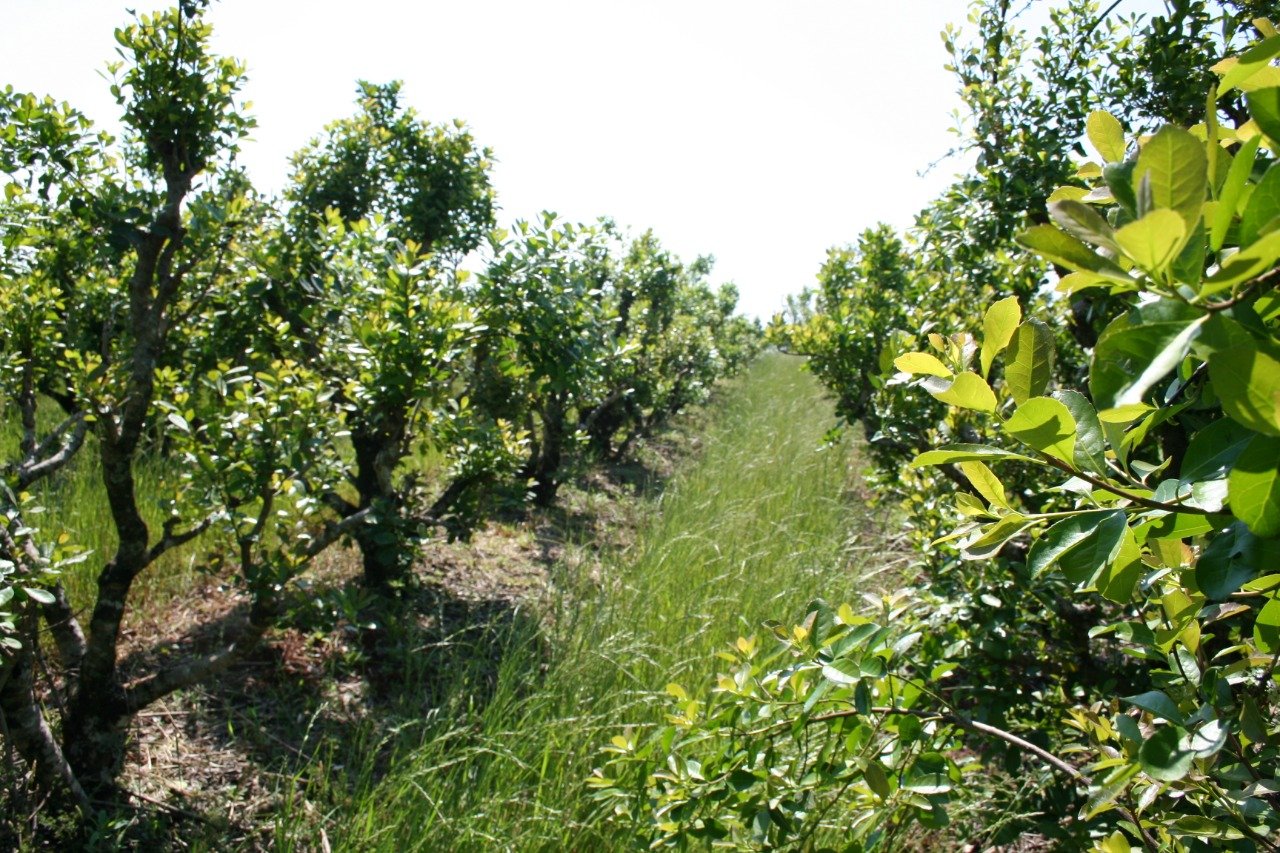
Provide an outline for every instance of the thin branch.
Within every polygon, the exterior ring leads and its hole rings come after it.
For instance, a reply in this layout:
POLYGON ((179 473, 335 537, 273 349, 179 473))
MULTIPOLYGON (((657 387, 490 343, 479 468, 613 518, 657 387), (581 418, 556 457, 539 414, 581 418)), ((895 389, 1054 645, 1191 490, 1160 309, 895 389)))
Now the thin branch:
POLYGON ((161 539, 148 550, 146 559, 148 566, 168 551, 187 543, 198 537, 208 529, 214 520, 213 516, 208 516, 193 527, 185 531, 174 532, 179 520, 175 518, 169 518, 164 522, 161 539))

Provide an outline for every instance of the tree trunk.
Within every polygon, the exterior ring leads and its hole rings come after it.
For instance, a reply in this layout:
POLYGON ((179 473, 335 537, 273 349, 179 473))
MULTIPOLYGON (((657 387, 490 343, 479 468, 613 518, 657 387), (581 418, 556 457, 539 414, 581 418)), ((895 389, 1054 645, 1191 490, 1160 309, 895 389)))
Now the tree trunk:
POLYGON ((28 604, 21 619, 23 647, 12 655, 6 655, 0 663, 0 724, 3 734, 33 771, 37 786, 46 794, 69 795, 83 816, 88 818, 92 811, 89 799, 78 781, 48 725, 34 690, 34 649, 39 640, 36 629, 37 615, 33 606, 28 604))
POLYGON ((566 409, 563 395, 551 393, 542 412, 542 439, 540 443, 540 451, 532 475, 534 482, 533 490, 535 505, 546 507, 553 504, 560 484, 557 475, 562 464, 564 445, 566 434, 566 409))

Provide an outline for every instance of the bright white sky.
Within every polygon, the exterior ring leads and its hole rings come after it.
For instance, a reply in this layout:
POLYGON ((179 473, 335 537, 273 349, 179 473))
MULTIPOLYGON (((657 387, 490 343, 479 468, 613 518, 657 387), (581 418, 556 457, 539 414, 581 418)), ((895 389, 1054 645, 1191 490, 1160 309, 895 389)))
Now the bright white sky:
MULTIPOLYGON (((404 80, 404 97, 429 121, 462 118, 497 157, 493 175, 503 224, 548 209, 582 222, 605 214, 638 232, 651 226, 661 241, 687 260, 704 253, 717 257, 713 281, 733 280, 742 290, 741 310, 767 319, 790 294, 811 283, 828 246, 853 241, 861 230, 882 220, 901 227, 965 165, 953 159, 922 178, 918 173, 954 145, 951 112, 958 104, 939 34, 945 23, 965 20, 966 0, 486 0, 343 0, 222 0, 210 9, 217 51, 248 62, 247 95, 259 125, 242 156, 260 190, 278 191, 287 177, 287 157, 332 120, 353 113, 355 80, 404 80)), ((113 131, 117 111, 100 71, 115 54, 114 29, 127 21, 126 3, 109 0, 0 0, 0 83, 66 100, 113 131)), ((146 12, 172 3, 140 0, 128 5, 146 12)))

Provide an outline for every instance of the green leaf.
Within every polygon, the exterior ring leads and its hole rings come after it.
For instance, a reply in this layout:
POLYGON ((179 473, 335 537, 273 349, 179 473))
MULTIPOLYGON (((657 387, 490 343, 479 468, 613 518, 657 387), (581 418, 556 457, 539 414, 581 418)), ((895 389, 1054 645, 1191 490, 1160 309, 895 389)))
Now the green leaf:
POLYGON ((1228 480, 1229 495, 1228 500, 1232 513, 1247 525, 1254 534, 1260 537, 1275 537, 1280 533, 1280 438, 1256 434, 1235 462, 1228 480))
POLYGON ((1021 324, 1014 335, 1006 357, 1005 380, 1015 401, 1020 404, 1032 397, 1042 394, 1051 380, 1055 354, 1053 335, 1047 326, 1038 320, 1032 319, 1021 324))
POLYGON ((1132 284, 1132 278, 1114 262, 1099 255, 1078 240, 1049 224, 1034 226, 1018 235, 1017 241, 1026 247, 1052 262, 1075 271, 1097 273, 1119 283, 1132 284))
POLYGON ((1261 609, 1256 618, 1253 632, 1255 641, 1261 651, 1266 654, 1274 654, 1280 650, 1280 599, 1272 598, 1261 609))
POLYGON ((1226 478, 1232 466, 1246 446, 1257 434, 1245 428, 1232 419, 1223 417, 1198 430, 1193 436, 1183 457, 1179 477, 1186 482, 1220 479, 1226 478))
POLYGON ((1097 414, 1092 405, 1084 395, 1074 390, 1062 390, 1054 393, 1053 397, 1065 405, 1076 425, 1076 442, 1072 460, 1077 468, 1101 475, 1106 475, 1105 442, 1101 424, 1097 414))
POLYGON ((861 668, 858 661, 845 658, 833 662, 824 666, 822 672, 823 677, 835 683, 844 685, 856 683, 862 676, 861 668))
POLYGON ((45 589, 37 587, 23 587, 23 590, 30 599, 41 604, 53 604, 56 600, 54 595, 45 589))
POLYGON ((1177 365, 1186 354, 1208 315, 1203 311, 1173 300, 1162 300, 1142 309, 1116 318, 1101 334, 1095 347, 1090 369, 1089 388, 1095 404, 1100 412, 1141 402, 1151 387, 1177 365))
POLYGON ((1075 547, 1068 550, 1058 558, 1059 569, 1070 583, 1092 586, 1104 571, 1116 561, 1128 530, 1127 521, 1121 512, 1106 519, 1088 536, 1075 547))
POLYGON ((986 527, 977 538, 960 546, 963 556, 968 559, 986 559, 997 553, 1009 540, 1037 522, 1035 519, 1030 519, 1015 512, 1001 518, 996 522, 986 527))
POLYGON ((1280 164, 1273 164, 1254 188, 1242 214, 1238 244, 1244 249, 1257 240, 1265 226, 1280 215, 1280 164))
POLYGON ((1223 75, 1218 90, 1224 94, 1243 83, 1256 73, 1269 66, 1271 59, 1280 52, 1280 37, 1273 36, 1249 47, 1223 75))
POLYGON ((931 354, 920 352, 911 352, 900 356, 894 359, 894 365, 898 370, 915 375, 920 374, 950 378, 954 373, 937 358, 931 354))
POLYGON ((1152 201, 1157 209, 1169 209, 1178 213, 1183 219, 1188 232, 1194 229, 1200 217, 1201 209, 1206 199, 1208 162, 1202 142, 1186 130, 1172 125, 1165 125, 1141 147, 1133 176, 1133 186, 1136 193, 1144 179, 1149 182, 1152 201))
POLYGON ((1250 280, 1268 271, 1280 257, 1280 228, 1268 233, 1222 262, 1218 271, 1206 278, 1200 291, 1202 296, 1214 295, 1250 280))
POLYGON ((1099 560, 1099 569, 1106 560, 1113 559, 1120 548, 1126 523, 1125 515, 1122 510, 1093 510, 1073 515, 1056 523, 1035 541, 1028 556, 1027 565, 1028 571, 1034 576, 1041 575, 1074 549, 1089 546, 1091 557, 1099 560))
POLYGON ((1233 158, 1220 194, 1218 206, 1214 210, 1210 239, 1210 248, 1215 252, 1220 250, 1236 214, 1243 191, 1250 176, 1261 138, 1255 136, 1244 143, 1233 158))
POLYGON ((1003 424, 1003 429, 1019 441, 1040 451, 1068 463, 1073 463, 1076 440, 1076 423, 1067 406, 1058 400, 1048 397, 1034 397, 1024 401, 1003 424))
POLYGON ((1171 210, 1155 209, 1142 218, 1123 227, 1115 233, 1115 241, 1124 253, 1140 267, 1158 279, 1162 278, 1177 256, 1186 239, 1189 230, 1181 215, 1171 210))
POLYGON ((864 778, 872 792, 882 801, 890 797, 891 791, 886 774, 878 761, 871 759, 864 771, 864 778))
POLYGON ((1130 159, 1120 163, 1110 163, 1103 167, 1103 178, 1116 201, 1128 215, 1134 218, 1137 214, 1137 207, 1133 176, 1137 163, 1136 159, 1130 159))
POLYGON ((1108 600, 1120 604, 1127 604, 1131 601, 1138 582, 1147 570, 1142 561, 1142 552, 1132 528, 1126 527, 1119 550, 1114 560, 1105 567, 1096 582, 1099 593, 1108 600))
POLYGON ((986 377, 995 358, 1009 343, 1021 319, 1021 310, 1016 297, 1008 297, 997 302, 988 309, 984 317, 982 346, 980 354, 981 376, 986 377))
POLYGON ((1114 229, 1092 206, 1074 200, 1063 200, 1049 205, 1048 210, 1054 221, 1065 231, 1080 240, 1118 254, 1120 250, 1114 229))
POLYGON ((1126 702, 1151 713, 1156 717, 1178 725, 1184 725, 1185 717, 1178 707, 1168 695, 1162 691, 1152 690, 1135 696, 1123 697, 1122 701, 1126 702))
POLYGON ((1214 389, 1221 401, 1224 412, 1242 425, 1256 432, 1275 436, 1280 435, 1280 346, 1254 337, 1233 321, 1216 314, 1205 328, 1207 339, 1209 374, 1214 389))
POLYGON ((1266 135, 1273 141, 1280 142, 1280 88, 1274 87, 1254 90, 1246 93, 1246 101, 1250 115, 1266 135))
POLYGON ((1172 782, 1184 778, 1193 766, 1195 753, 1180 746, 1181 730, 1173 726, 1164 726, 1143 743, 1139 753, 1139 757, 1143 770, 1155 779, 1172 782))
POLYGON ((1086 131, 1089 141, 1105 161, 1110 162, 1124 161, 1126 147, 1123 127, 1119 121, 1108 112, 1098 110, 1090 113, 1086 121, 1086 131))
POLYGON ((967 461, 959 463, 958 467, 982 497, 991 505, 1003 508, 1008 508, 1007 497, 1002 483, 986 465, 979 461, 967 461))
POLYGON ((1196 587, 1210 600, 1217 601, 1225 599, 1249 581, 1260 575, 1269 562, 1280 556, 1280 544, 1274 540, 1263 540, 1254 535, 1242 521, 1236 521, 1214 538, 1205 548, 1195 566, 1196 587))
POLYGON ((997 400, 989 385, 983 378, 972 372, 968 371, 956 375, 952 383, 939 387, 926 384, 925 388, 937 399, 943 403, 984 412, 994 412, 997 407, 997 400))
POLYGON ((997 459, 1030 462, 1038 462, 1034 458, 990 446, 974 444, 953 444, 922 453, 912 461, 911 467, 916 468, 974 460, 997 459))

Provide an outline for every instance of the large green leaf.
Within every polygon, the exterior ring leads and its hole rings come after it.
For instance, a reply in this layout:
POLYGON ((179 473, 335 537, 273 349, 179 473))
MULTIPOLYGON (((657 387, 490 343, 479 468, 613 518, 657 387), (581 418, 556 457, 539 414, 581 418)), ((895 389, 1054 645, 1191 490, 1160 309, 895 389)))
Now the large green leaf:
POLYGON ((1280 228, 1268 233, 1224 261, 1217 272, 1205 279, 1200 293, 1207 296, 1222 292, 1256 277, 1272 268, 1280 257, 1280 228))
POLYGON ((1180 725, 1185 724, 1185 716, 1174 701, 1163 691, 1153 690, 1138 695, 1123 697, 1123 701, 1148 712, 1161 719, 1180 725))
POLYGON ((1083 243, 1052 225, 1045 224, 1034 226, 1018 235, 1018 242, 1050 261, 1074 271, 1096 273, 1118 282, 1129 284, 1133 281, 1117 264, 1093 251, 1083 243))
POLYGON ((1235 322, 1218 314, 1206 324, 1204 338, 1208 356, 1210 379, 1226 414, 1253 431, 1275 436, 1280 434, 1280 347, 1270 341, 1255 337, 1235 322))
POLYGON ((1017 298, 1011 296, 994 303, 985 313, 983 325, 983 339, 980 354, 981 376, 986 377, 995 358, 1009 343, 1021 320, 1021 311, 1017 298))
POLYGON ((1084 395, 1074 390, 1060 390, 1052 396, 1065 405, 1076 425, 1076 440, 1073 457, 1073 461, 1077 468, 1101 475, 1106 475, 1105 441, 1100 421, 1092 405, 1084 395))
POLYGON ((1123 533, 1121 545, 1114 560, 1106 566, 1096 580, 1095 584, 1100 594, 1110 601, 1121 604, 1127 604, 1131 601, 1138 582, 1148 569, 1142 561, 1142 552, 1132 528, 1127 527, 1123 533))
POLYGON ((1147 141, 1140 151, 1133 176, 1133 186, 1136 192, 1144 180, 1148 181, 1152 200, 1157 209, 1171 209, 1183 217, 1188 233, 1196 226, 1206 197, 1208 160, 1202 142, 1186 130, 1172 125, 1166 125, 1147 141))
POLYGON ((962 555, 968 559, 986 559, 993 556, 1012 538, 1036 523, 1036 519, 1030 519, 1016 513, 1012 513, 983 528, 977 537, 961 545, 962 555))
POLYGON ((1236 460, 1229 477, 1229 505, 1234 515, 1246 524, 1253 533, 1261 537, 1276 537, 1280 532, 1280 437, 1256 435, 1236 460))
POLYGON ((1280 164, 1273 164, 1254 188, 1242 214, 1240 223, 1239 244, 1243 249, 1256 241, 1265 226, 1280 215, 1280 164))
POLYGON ((1139 757, 1143 770, 1149 775, 1158 780, 1170 782, 1179 780, 1185 777, 1192 767, 1196 753, 1181 746, 1183 732, 1179 728, 1165 725, 1144 742, 1139 752, 1139 757))
POLYGON ((1052 218, 1063 230, 1082 241, 1118 254, 1120 250, 1114 229, 1092 206, 1073 200, 1062 200, 1049 204, 1048 209, 1052 218))
POLYGON ((1216 536, 1204 550, 1195 566, 1196 586, 1211 600, 1223 600, 1269 568, 1280 555, 1280 542, 1255 536, 1243 522, 1237 521, 1216 536))
POLYGON ((1259 147, 1260 137, 1254 136, 1243 144, 1232 160, 1219 196, 1218 206, 1214 210, 1210 240, 1210 247, 1215 253, 1222 247, 1231 224, 1236 214, 1259 147))
POLYGON ((935 356, 929 353, 917 352, 909 352, 894 359, 893 364, 898 370, 915 375, 921 374, 949 378, 954 374, 951 370, 935 356))
MULTIPOLYGON (((1121 546, 1126 522, 1125 513, 1121 510, 1094 510, 1073 515, 1056 523, 1037 539, 1028 554, 1027 569, 1034 575, 1042 574, 1075 549, 1084 548, 1096 571, 1115 558, 1121 546)), ((1073 574, 1084 572, 1081 563, 1073 563, 1073 574)))
MULTIPOLYGON (((1270 65, 1270 60, 1280 52, 1280 36, 1272 36, 1252 46, 1242 54, 1224 73, 1219 84, 1219 90, 1224 94, 1233 88, 1239 86, 1250 78, 1270 65)), ((1214 70, 1219 70, 1216 65, 1214 70)))
POLYGON ((1097 110, 1090 113, 1086 121, 1086 132, 1090 142, 1106 162, 1118 162, 1124 160, 1126 146, 1123 127, 1119 121, 1108 112, 1097 110))
POLYGON ((1113 234, 1115 241, 1127 256, 1138 266, 1158 279, 1162 278, 1177 256, 1187 237, 1189 230, 1181 215, 1172 210, 1155 209, 1141 219, 1124 226, 1113 234))
POLYGON ((1055 354, 1053 335, 1047 326, 1038 320, 1032 319, 1021 324, 1015 332, 1005 359, 1005 379, 1012 397, 1020 404, 1032 397, 1042 394, 1051 380, 1055 354))
POLYGON ((958 463, 959 468, 974 488, 990 505, 1003 508, 1008 508, 1007 498, 1003 484, 995 474, 981 461, 967 461, 958 463))
POLYGON ((931 378, 924 386, 935 398, 944 403, 984 412, 994 412, 997 406, 996 397, 985 380, 973 372, 966 371, 956 375, 953 381, 949 383, 939 378, 931 378))
POLYGON ((1272 598, 1262 607, 1257 616, 1254 627, 1254 639, 1262 653, 1273 654, 1280 651, 1280 599, 1272 598))
POLYGON ((1250 115, 1267 136, 1274 141, 1280 142, 1280 88, 1273 87, 1254 90, 1247 93, 1246 100, 1250 115))
POLYGON ((1024 401, 1003 424, 1003 429, 1019 441, 1039 451, 1073 465, 1076 440, 1076 423, 1067 406, 1058 400, 1049 397, 1037 396, 1024 401))
POLYGON ((1152 386, 1166 375, 1185 357, 1207 316, 1203 311, 1173 300, 1163 300, 1142 310, 1118 317, 1104 330, 1095 347, 1090 370, 1089 386, 1095 405, 1100 410, 1141 402, 1152 386))
POLYGON ((1181 481, 1190 482, 1226 478, 1236 459, 1256 434, 1229 418, 1223 417, 1211 423, 1194 434, 1183 457, 1179 474, 1181 481))

